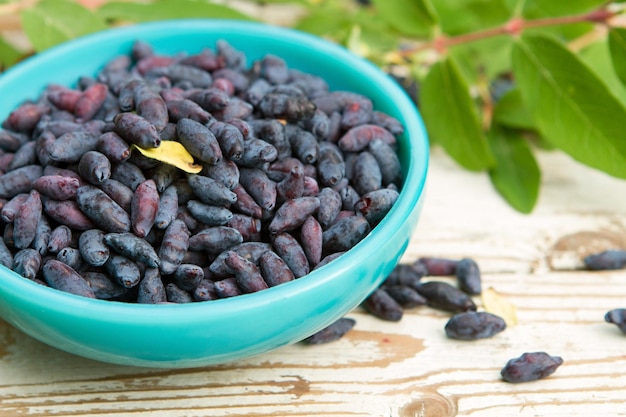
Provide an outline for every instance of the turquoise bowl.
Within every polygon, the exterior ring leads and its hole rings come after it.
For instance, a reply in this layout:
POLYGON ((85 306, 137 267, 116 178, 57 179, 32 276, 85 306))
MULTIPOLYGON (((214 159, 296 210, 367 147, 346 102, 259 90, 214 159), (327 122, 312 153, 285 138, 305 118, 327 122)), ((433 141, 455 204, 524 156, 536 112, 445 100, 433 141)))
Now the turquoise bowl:
POLYGON ((378 286, 401 258, 416 227, 422 206, 428 163, 428 140, 421 118, 413 103, 391 78, 369 62, 330 42, 296 31, 257 23, 223 20, 192 19, 159 22, 112 29, 72 41, 34 56, 0 75, 0 121, 24 100, 36 98, 48 83, 73 85, 81 75, 94 75, 109 60, 121 54, 128 54, 135 39, 148 42, 160 54, 195 53, 206 47, 214 48, 217 39, 224 39, 248 55, 248 63, 269 53, 283 57, 290 67, 318 75, 326 79, 332 89, 352 90, 371 97, 377 109, 393 115, 405 125, 406 133, 399 138, 399 152, 406 179, 397 202, 380 224, 364 239, 339 259, 297 280, 256 293, 214 301, 181 305, 141 305, 84 298, 41 286, 4 268, 0 269, 0 317, 30 336, 58 349, 95 360, 126 365, 171 368, 197 367, 234 361, 298 342, 335 321, 356 307, 378 286))

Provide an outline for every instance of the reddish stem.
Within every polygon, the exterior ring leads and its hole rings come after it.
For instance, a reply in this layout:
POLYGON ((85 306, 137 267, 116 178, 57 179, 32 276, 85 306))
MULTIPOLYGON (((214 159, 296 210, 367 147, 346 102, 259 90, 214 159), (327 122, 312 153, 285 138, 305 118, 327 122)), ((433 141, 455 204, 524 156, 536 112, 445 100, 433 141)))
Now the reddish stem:
POLYGON ((502 35, 518 35, 526 29, 586 22, 599 23, 605 23, 617 14, 603 8, 594 11, 578 15, 553 17, 529 20, 524 20, 521 18, 514 18, 500 26, 484 30, 469 33, 451 37, 440 36, 431 41, 423 43, 411 48, 399 51, 399 54, 406 57, 418 52, 429 49, 435 49, 440 52, 450 47, 471 42, 502 35))

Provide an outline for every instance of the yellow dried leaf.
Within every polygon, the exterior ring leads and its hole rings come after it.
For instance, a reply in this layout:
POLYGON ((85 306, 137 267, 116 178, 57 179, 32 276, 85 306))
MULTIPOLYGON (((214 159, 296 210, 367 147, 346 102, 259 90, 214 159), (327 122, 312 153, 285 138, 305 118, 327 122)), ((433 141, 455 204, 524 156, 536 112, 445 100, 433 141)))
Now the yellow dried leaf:
POLYGON ((361 33, 361 29, 359 25, 354 25, 351 29, 346 42, 346 47, 352 52, 360 56, 364 57, 368 57, 370 52, 369 46, 362 40, 361 33))
POLYGON ((396 51, 392 51, 387 53, 386 53, 383 58, 385 63, 389 64, 400 65, 405 65, 407 64, 407 60, 400 53, 396 51))
POLYGON ((483 291, 481 296, 484 309, 488 312, 496 315, 502 318, 506 323, 508 327, 517 324, 516 306, 508 301, 494 290, 491 286, 488 290, 483 291))
POLYGON ((132 146, 146 157, 158 160, 165 163, 172 165, 188 173, 199 173, 202 169, 201 165, 194 164, 194 158, 184 147, 181 143, 174 141, 162 141, 159 147, 155 148, 144 148, 134 145, 132 146))

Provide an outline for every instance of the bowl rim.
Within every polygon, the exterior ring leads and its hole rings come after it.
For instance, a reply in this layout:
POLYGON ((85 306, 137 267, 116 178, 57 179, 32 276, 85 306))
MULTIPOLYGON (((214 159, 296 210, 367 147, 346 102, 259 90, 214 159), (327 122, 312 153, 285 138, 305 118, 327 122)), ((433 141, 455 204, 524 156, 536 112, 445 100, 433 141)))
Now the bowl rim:
POLYGON ((289 298, 324 284, 339 274, 349 273, 350 266, 359 254, 377 250, 377 241, 403 225, 404 217, 410 213, 423 197, 429 163, 429 143, 424 123, 414 103, 395 81, 371 62, 328 40, 293 29, 257 22, 239 20, 198 18, 194 19, 180 19, 143 23, 109 29, 74 39, 41 52, 15 65, 0 75, 0 90, 7 84, 20 77, 20 73, 48 61, 58 59, 66 54, 91 44, 120 39, 125 36, 140 38, 143 31, 198 29, 211 27, 211 32, 224 28, 261 34, 265 37, 272 37, 300 43, 320 54, 330 54, 350 61, 355 70, 380 83, 380 88, 394 97, 398 111, 404 116, 411 115, 404 120, 406 147, 410 154, 409 163, 399 197, 389 213, 364 239, 343 255, 340 259, 311 272, 306 276, 256 293, 244 294, 230 298, 184 304, 139 304, 86 298, 47 287, 27 279, 4 267, 0 275, 7 275, 9 279, 0 279, 0 285, 4 292, 10 291, 17 297, 25 297, 16 293, 28 294, 29 301, 59 311, 76 311, 76 314, 95 316, 111 315, 139 321, 148 316, 163 323, 180 323, 181 318, 198 317, 200 312, 207 314, 214 310, 226 315, 260 307, 284 298, 289 298))

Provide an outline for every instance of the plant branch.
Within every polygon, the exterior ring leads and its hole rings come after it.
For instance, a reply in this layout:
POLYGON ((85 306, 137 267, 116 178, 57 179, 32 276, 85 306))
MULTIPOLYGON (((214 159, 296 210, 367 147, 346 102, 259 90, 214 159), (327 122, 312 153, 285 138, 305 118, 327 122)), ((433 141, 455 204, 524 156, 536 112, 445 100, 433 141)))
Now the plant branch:
POLYGON ((555 26, 585 22, 606 24, 612 18, 619 13, 610 11, 605 8, 601 8, 594 11, 577 15, 552 17, 527 20, 520 18, 513 18, 501 26, 451 37, 439 36, 431 41, 422 43, 413 47, 397 51, 403 58, 425 50, 432 49, 443 52, 450 47, 485 39, 497 36, 506 35, 516 36, 528 29, 555 26))

